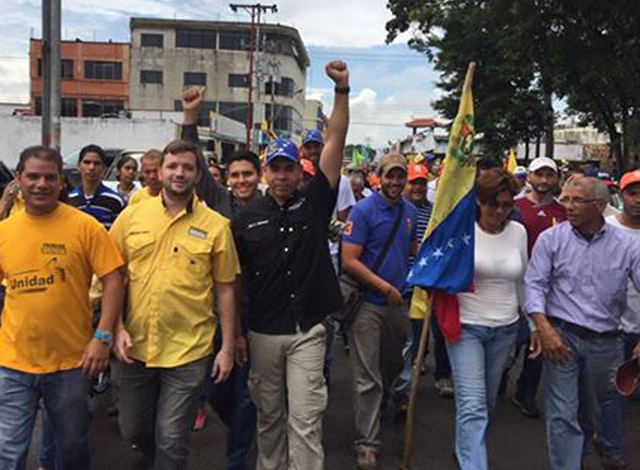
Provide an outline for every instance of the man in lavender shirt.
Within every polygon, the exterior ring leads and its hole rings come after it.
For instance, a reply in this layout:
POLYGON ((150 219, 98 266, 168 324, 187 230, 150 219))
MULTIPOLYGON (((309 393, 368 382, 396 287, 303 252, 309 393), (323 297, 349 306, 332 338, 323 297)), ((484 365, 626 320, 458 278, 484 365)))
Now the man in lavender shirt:
POLYGON ((620 325, 622 314, 625 310, 628 279, 632 280, 635 286, 640 286, 640 241, 632 235, 605 222, 602 215, 607 205, 608 193, 603 183, 594 178, 578 176, 568 179, 559 201, 566 207, 568 220, 542 233, 535 245, 525 278, 526 290, 525 310, 536 325, 536 349, 541 348, 545 358, 545 413, 550 470, 580 470, 587 437, 593 434, 594 403, 599 403, 602 408, 609 407, 600 419, 610 419, 612 423, 601 423, 604 456, 603 465, 605 470, 624 468, 622 457, 620 406, 616 399, 615 380, 616 367, 622 360, 620 325))

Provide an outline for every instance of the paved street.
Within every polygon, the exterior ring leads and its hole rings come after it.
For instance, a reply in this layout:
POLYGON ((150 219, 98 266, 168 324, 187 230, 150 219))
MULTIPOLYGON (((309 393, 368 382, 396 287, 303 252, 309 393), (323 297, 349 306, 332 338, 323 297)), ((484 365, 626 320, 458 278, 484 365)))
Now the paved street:
MULTIPOLYGON (((546 454, 543 421, 525 419, 510 402, 511 387, 506 397, 499 401, 489 442, 489 451, 492 470, 542 470, 546 468, 546 454)), ((432 375, 433 365, 429 362, 428 374, 422 378, 419 394, 421 401, 418 408, 414 449, 413 469, 428 470, 458 470, 452 458, 451 447, 453 435, 453 401, 436 396, 432 375)), ((325 447, 327 454, 327 470, 353 469, 352 446, 353 428, 348 364, 344 351, 339 344, 333 371, 329 407, 325 422, 325 447)), ((127 470, 135 468, 134 460, 135 454, 124 445, 119 437, 116 419, 107 416, 102 402, 95 415, 92 438, 92 444, 95 470, 127 470)), ((205 430, 192 434, 190 470, 224 470, 225 430, 214 414, 210 414, 205 430)), ((640 402, 625 402, 625 449, 630 470, 640 469, 640 402)), ((402 453, 403 427, 394 423, 389 417, 383 424, 383 446, 380 457, 380 470, 395 470, 399 468, 402 453)), ((595 455, 589 461, 586 470, 597 470, 601 468, 595 455)), ((28 465, 29 470, 38 468, 33 454, 28 465)))

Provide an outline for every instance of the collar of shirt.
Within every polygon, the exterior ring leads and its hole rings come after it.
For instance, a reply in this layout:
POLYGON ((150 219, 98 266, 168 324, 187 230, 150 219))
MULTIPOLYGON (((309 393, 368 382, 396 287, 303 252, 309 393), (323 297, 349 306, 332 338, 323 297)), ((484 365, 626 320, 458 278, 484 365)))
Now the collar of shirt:
POLYGON ((602 218, 602 227, 594 234, 590 237, 582 232, 578 229, 572 226, 571 227, 571 231, 578 239, 587 243, 593 243, 597 241, 603 237, 606 231, 606 224, 602 218))
MULTIPOLYGON (((193 194, 189 201, 188 201, 184 210, 187 214, 193 213, 194 204, 197 204, 197 202, 195 194, 193 194)), ((162 204, 165 209, 167 208, 165 197, 163 192, 161 192, 161 200, 162 204)), ((184 212, 182 211, 177 215, 180 215, 184 212)))

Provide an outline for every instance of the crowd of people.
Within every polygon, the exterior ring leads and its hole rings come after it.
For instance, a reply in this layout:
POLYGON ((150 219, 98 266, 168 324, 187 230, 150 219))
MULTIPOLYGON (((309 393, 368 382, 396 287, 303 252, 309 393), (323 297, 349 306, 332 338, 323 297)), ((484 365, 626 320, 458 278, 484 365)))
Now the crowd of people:
MULTIPOLYGON (((247 149, 233 153, 224 166, 206 161, 200 150, 196 121, 205 90, 196 88, 184 92, 182 136, 159 151, 151 148, 139 160, 127 156, 117 163, 118 183, 109 186, 101 180, 106 169, 103 149, 90 143, 79 152, 81 185, 65 189, 60 154, 43 146, 27 147, 20 155, 15 178, 0 199, 0 274, 3 281, 3 307, 0 330, 0 470, 23 469, 38 412, 44 414, 39 463, 42 470, 89 470, 90 378, 110 373, 121 436, 137 454, 141 468, 182 470, 187 467, 190 430, 203 424, 202 404, 209 402, 227 428, 226 469, 249 469, 249 451, 256 440, 258 470, 324 470, 323 416, 327 406, 335 338, 349 344, 355 431, 353 446, 357 470, 379 469, 381 414, 390 406, 398 420, 406 419, 410 383, 424 321, 408 315, 412 290, 406 281, 431 217, 441 164, 432 158, 412 158, 392 151, 377 159, 373 168, 342 164, 349 119, 349 77, 344 62, 328 63, 326 73, 335 84, 334 106, 325 131, 307 130, 300 147, 285 139, 273 140, 261 157, 247 149), (347 316, 343 302, 347 283, 359 292, 357 307, 347 316)), ((549 469, 579 470, 590 443, 600 448, 604 470, 624 469, 622 399, 616 389, 616 368, 626 359, 640 357, 640 170, 624 174, 619 183, 619 211, 613 206, 609 184, 583 173, 563 174, 554 160, 539 156, 523 171, 507 172, 496 159, 480 159, 477 170, 473 290, 458 294, 461 334, 454 342, 444 338, 435 315, 430 322, 437 394, 455 399, 454 455, 461 470, 488 470, 486 436, 498 395, 503 393, 513 363, 523 354, 523 365, 512 401, 526 418, 540 419, 537 394, 543 376, 549 469)))

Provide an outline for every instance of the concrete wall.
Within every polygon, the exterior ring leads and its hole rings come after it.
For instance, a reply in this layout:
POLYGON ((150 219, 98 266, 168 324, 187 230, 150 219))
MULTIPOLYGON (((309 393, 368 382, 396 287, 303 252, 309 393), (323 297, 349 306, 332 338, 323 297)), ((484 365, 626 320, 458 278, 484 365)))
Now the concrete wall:
MULTIPOLYGON (((247 87, 229 87, 228 80, 229 74, 247 74, 249 69, 248 56, 246 51, 214 49, 175 48, 176 25, 170 21, 162 23, 158 20, 157 25, 134 26, 131 32, 131 68, 130 97, 131 109, 135 111, 146 110, 174 110, 174 102, 180 100, 184 88, 184 72, 206 72, 206 101, 238 103, 241 107, 247 100, 247 87), (164 35, 163 48, 141 47, 141 37, 142 33, 155 33, 164 35), (140 84, 140 70, 155 70, 163 72, 163 84, 140 84)), ((293 119, 295 131, 301 132, 303 127, 305 100, 306 70, 302 69, 294 57, 283 54, 267 54, 271 58, 275 58, 279 63, 280 76, 293 79, 295 84, 293 97, 275 96, 274 104, 290 106, 295 110, 293 119)), ((258 85, 255 80, 256 88, 254 92, 254 123, 258 124, 266 118, 266 104, 270 104, 272 100, 271 95, 264 94, 264 82, 258 85)))
MULTIPOLYGON (((62 118, 62 134, 61 149, 63 156, 90 143, 94 143, 104 147, 126 148, 140 150, 145 150, 152 147, 161 148, 171 140, 178 136, 179 128, 175 122, 168 120, 142 120, 134 119, 62 118)), ((0 154, 0 159, 11 168, 15 168, 20 151, 29 145, 36 145, 40 143, 41 130, 41 118, 35 117, 0 116, 0 140, 3 144, 0 154)))

